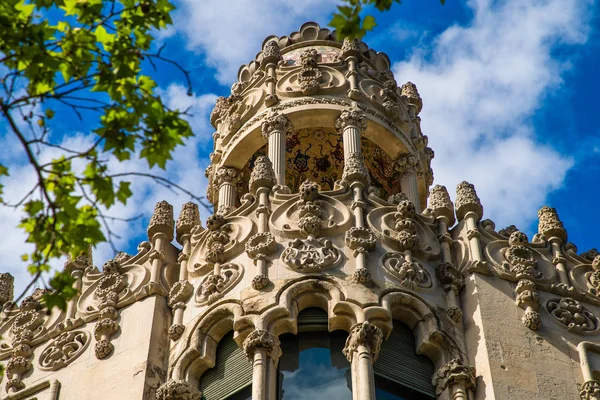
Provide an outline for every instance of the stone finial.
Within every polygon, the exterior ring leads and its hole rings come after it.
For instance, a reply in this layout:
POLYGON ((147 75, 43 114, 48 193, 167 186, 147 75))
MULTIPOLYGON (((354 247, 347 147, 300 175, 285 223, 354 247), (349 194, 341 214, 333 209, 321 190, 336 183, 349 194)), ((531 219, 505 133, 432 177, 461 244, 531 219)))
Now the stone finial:
POLYGON ((342 58, 353 57, 358 57, 361 53, 360 40, 356 39, 352 39, 344 38, 344 40, 342 46, 342 58))
POLYGON ((347 359, 352 363, 353 353, 358 350, 358 347, 362 345, 368 348, 372 357, 372 363, 377 360, 383 338, 383 334, 380 328, 366 321, 355 326, 351 331, 346 341, 343 352, 347 359))
POLYGON ((156 400, 201 400, 201 392, 187 382, 183 381, 176 381, 170 379, 165 383, 158 388, 156 392, 156 400))
POLYGON ((455 358, 450 361, 439 369, 432 377, 432 383, 436 388, 436 393, 438 396, 448 387, 454 385, 459 385, 468 390, 474 390, 476 385, 475 372, 475 368, 467 365, 459 358, 455 358))
POLYGON ((268 137, 273 133, 277 131, 281 132, 285 135, 292 131, 293 127, 290 121, 286 115, 277 113, 273 113, 262 122, 261 128, 262 134, 265 140, 268 140, 268 137))
POLYGON ((164 200, 157 203, 147 229, 147 233, 150 240, 152 240, 155 235, 159 233, 163 233, 166 235, 169 242, 173 240, 174 236, 174 227, 175 223, 173 215, 173 206, 164 200))
POLYGON ((519 230, 518 229, 515 225, 510 225, 505 228, 498 231, 498 233, 504 236, 509 237, 510 237, 511 234, 519 230))
POLYGON ((344 110, 340 115, 335 122, 335 127, 338 132, 342 133, 345 128, 350 127, 355 127, 361 132, 365 131, 367 127, 367 120, 366 116, 362 111, 356 110, 344 110))
POLYGON ((277 336, 268 331, 261 329, 257 329, 249 334, 244 341, 243 346, 244 351, 249 359, 253 362, 254 354, 260 350, 264 350, 269 358, 277 358, 281 355, 280 342, 277 336))
POLYGON ((317 183, 313 181, 309 180, 304 180, 301 184, 298 191, 300 197, 303 201, 308 202, 316 200, 319 194, 319 187, 317 183))
POLYGON ((272 41, 267 42, 264 47, 262 52, 263 58, 261 62, 262 66, 269 64, 275 64, 279 62, 282 58, 279 45, 275 40, 270 40, 272 41))
POLYGON ((250 189, 254 194, 260 187, 266 187, 270 189, 276 184, 276 178, 271 160, 266 156, 259 156, 254 163, 254 167, 252 170, 250 179, 249 183, 250 189))
POLYGON ((417 174, 423 171, 421 163, 418 157, 412 154, 407 154, 400 157, 394 164, 394 170, 402 175, 410 173, 414 173, 417 174))
POLYGON ((221 167, 216 170, 214 178, 215 185, 218 187, 225 183, 228 183, 236 186, 238 182, 241 178, 241 175, 236 169, 228 167, 221 167))
POLYGON ((311 48, 304 50, 300 55, 300 60, 302 67, 307 68, 313 68, 317 67, 318 59, 319 54, 317 50, 313 48, 311 48))
POLYGON ((182 237, 187 234, 189 234, 192 228, 200 224, 200 215, 198 205, 192 202, 188 202, 182 205, 182 210, 178 217, 176 225, 176 231, 177 239, 178 243, 182 244, 182 237))
POLYGON ((408 103, 414 105, 416 108, 416 112, 417 116, 421 111, 423 106, 422 100, 418 92, 417 88, 415 84, 411 82, 408 82, 402 85, 401 91, 401 95, 407 99, 408 103))
POLYGON ((539 223, 538 226, 538 233, 542 234, 549 239, 553 237, 559 238, 563 243, 567 243, 567 232, 559 218, 556 209, 548 206, 543 206, 538 212, 539 223))
POLYGON ((351 153, 346 162, 344 166, 343 171, 342 179, 347 182, 359 181, 368 186, 369 184, 369 174, 368 170, 365 165, 364 156, 360 153, 351 153))
POLYGON ((456 215, 459 221, 462 221, 468 212, 474 212, 477 216, 477 220, 481 219, 483 215, 483 208, 475 190, 474 185, 465 181, 463 181, 457 185, 456 207, 456 215))
POLYGON ((13 300, 14 294, 14 277, 9 273, 0 273, 0 306, 5 303, 13 300))
POLYGON ((435 185, 430 191, 429 201, 428 208, 431 212, 436 218, 444 217, 448 220, 448 224, 451 226, 455 223, 454 206, 452 202, 448 192, 445 186, 439 185, 435 185))
POLYGON ((581 257, 590 261, 593 261, 600 253, 596 248, 593 248, 589 250, 580 254, 580 258, 581 257))

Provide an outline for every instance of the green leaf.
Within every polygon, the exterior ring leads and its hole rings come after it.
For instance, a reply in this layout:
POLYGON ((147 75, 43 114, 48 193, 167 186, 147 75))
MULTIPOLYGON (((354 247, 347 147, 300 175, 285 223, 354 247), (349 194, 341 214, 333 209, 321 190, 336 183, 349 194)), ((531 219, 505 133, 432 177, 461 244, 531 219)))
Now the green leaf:
POLYGON ((127 199, 131 197, 133 194, 131 190, 130 189, 130 182, 121 181, 119 184, 119 188, 116 193, 116 196, 119 202, 125 204, 127 203, 127 199))
POLYGON ((364 17, 362 26, 364 30, 369 31, 370 31, 377 25, 373 16, 369 15, 368 15, 364 17))

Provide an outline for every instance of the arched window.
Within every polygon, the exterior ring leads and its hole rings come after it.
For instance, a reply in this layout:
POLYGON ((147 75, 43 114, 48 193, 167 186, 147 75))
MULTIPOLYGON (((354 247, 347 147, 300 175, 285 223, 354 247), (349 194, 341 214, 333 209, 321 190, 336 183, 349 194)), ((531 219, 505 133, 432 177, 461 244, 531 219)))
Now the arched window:
POLYGON ((326 399, 339 400, 352 399, 350 365, 342 352, 347 336, 347 332, 340 331, 328 332, 328 320, 326 311, 316 308, 308 308, 299 313, 298 320, 298 335, 286 334, 280 336, 282 352, 279 364, 278 398, 285 400, 326 399))
POLYGON ((392 331, 388 339, 383 341, 378 359, 374 364, 376 395, 376 400, 416 400, 435 399, 435 389, 431 382, 434 371, 434 365, 427 357, 416 354, 414 337, 410 329, 402 323, 394 320, 392 331))
POLYGON ((223 337, 217 346, 215 366, 204 373, 200 380, 200 388, 203 400, 251 400, 252 366, 241 348, 239 348, 233 339, 233 331, 223 337))

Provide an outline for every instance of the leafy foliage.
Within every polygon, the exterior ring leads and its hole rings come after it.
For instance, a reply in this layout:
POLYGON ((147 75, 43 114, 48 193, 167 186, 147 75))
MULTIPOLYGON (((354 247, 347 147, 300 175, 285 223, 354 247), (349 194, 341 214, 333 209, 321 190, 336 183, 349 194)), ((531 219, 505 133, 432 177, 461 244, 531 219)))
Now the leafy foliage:
MULTIPOLYGON (((0 180, 0 201, 3 205, 22 209, 26 213, 20 224, 33 248, 32 253, 21 256, 34 280, 50 269, 50 261, 65 255, 74 258, 86 252, 89 247, 107 240, 104 232, 110 234, 103 211, 118 203, 125 204, 132 194, 128 177, 141 176, 168 185, 168 180, 148 173, 112 173, 108 166, 111 160, 123 161, 136 157, 144 159, 149 167, 157 166, 164 169, 174 149, 192 135, 190 127, 182 117, 185 112, 169 109, 155 90, 157 86, 150 76, 143 74, 143 63, 147 62, 156 68, 156 61, 166 62, 180 69, 189 83, 188 73, 177 64, 161 56, 161 51, 152 51, 153 31, 162 29, 172 22, 170 14, 174 7, 169 0, 2 0, 0 4, 0 24, 3 28, 0 37, 0 111, 36 174, 36 185, 17 203, 9 204, 2 199, 2 185, 0 180), (61 147, 51 140, 52 128, 58 119, 63 124, 75 116, 92 124, 95 142, 84 150, 61 147), (45 149, 59 150, 62 155, 47 162, 42 161, 38 155, 45 149), (86 164, 84 169, 73 167, 75 161, 86 164)), ((72 277, 66 272, 59 272, 48 283, 53 292, 45 297, 47 306, 65 309, 68 299, 75 295, 72 277)), ((7 177, 10 171, 0 163, 0 179, 7 177)))
MULTIPOLYGON (((337 6, 338 12, 334 13, 329 25, 335 28, 339 39, 359 39, 366 35, 367 31, 372 31, 376 25, 375 17, 368 15, 361 17, 361 13, 364 6, 373 6, 379 11, 388 11, 394 3, 400 4, 402 0, 343 0, 343 5, 337 6)), ((445 0, 439 0, 442 5, 445 3, 445 0)))

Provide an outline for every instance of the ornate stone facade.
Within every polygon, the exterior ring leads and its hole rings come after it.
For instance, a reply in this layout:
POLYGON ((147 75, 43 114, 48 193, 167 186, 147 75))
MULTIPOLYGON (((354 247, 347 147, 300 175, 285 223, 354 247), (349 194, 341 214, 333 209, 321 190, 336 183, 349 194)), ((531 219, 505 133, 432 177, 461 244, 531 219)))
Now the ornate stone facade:
MULTIPOLYGON (((357 40, 340 43, 330 31, 310 22, 288 36, 268 38, 256 59, 241 67, 230 96, 219 98, 209 119, 217 131, 208 176, 208 198, 217 212, 201 224, 197 204, 185 203, 175 223, 172 205, 159 201, 148 226, 148 241, 141 242, 135 255, 120 253, 98 270, 90 255, 67 262, 79 293, 64 312, 47 312, 39 290, 18 305, 12 302, 12 277, 1 274, 0 358, 7 367, 0 398, 124 399, 200 400, 202 380, 219 359, 217 349, 227 333, 250 363, 252 399, 275 400, 279 359, 286 354, 280 336, 300 333, 299 316, 306 308, 319 308, 327 313, 327 330, 347 332, 341 360, 350 363, 348 382, 356 400, 374 400, 379 364, 387 362, 397 324, 403 324, 413 334, 415 351, 435 368, 425 379, 431 397, 446 400, 501 399, 598 399, 600 395, 600 256, 594 251, 578 254, 554 208, 544 207, 539 212, 539 232, 530 239, 513 226, 497 231, 493 222, 485 219, 474 185, 464 181, 457 186, 454 204, 445 186, 432 186, 431 150, 421 129, 419 114, 424 104, 414 83, 397 86, 388 57, 357 40)), ((393 358, 392 371, 405 363, 401 357, 393 358)))

